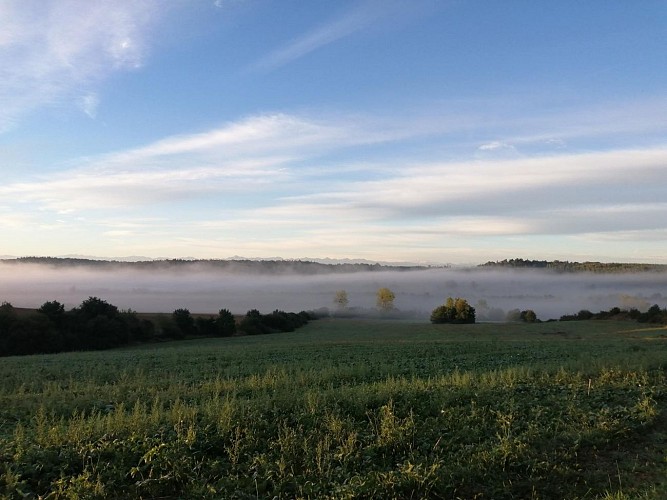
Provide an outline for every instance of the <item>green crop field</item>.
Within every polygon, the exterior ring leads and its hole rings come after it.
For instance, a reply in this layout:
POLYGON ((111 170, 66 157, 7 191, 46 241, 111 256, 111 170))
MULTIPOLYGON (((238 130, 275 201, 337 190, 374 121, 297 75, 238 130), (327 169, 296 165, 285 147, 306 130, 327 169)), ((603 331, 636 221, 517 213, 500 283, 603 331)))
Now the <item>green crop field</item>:
POLYGON ((102 352, 0 358, 0 496, 8 498, 489 498, 667 498, 667 328, 640 329, 636 323, 603 321, 516 324, 438 325, 386 321, 318 320, 293 333, 154 344, 102 352))

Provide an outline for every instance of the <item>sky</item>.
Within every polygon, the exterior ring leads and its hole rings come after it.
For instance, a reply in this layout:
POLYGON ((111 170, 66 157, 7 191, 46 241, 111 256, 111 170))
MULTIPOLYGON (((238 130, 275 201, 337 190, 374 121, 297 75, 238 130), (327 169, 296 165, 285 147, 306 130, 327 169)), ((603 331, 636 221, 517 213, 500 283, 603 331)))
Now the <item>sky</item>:
POLYGON ((667 263, 667 2, 440 0, 186 0, 1 0, 0 13, 0 255, 180 258, 348 258, 387 262, 474 263, 513 258, 667 263))

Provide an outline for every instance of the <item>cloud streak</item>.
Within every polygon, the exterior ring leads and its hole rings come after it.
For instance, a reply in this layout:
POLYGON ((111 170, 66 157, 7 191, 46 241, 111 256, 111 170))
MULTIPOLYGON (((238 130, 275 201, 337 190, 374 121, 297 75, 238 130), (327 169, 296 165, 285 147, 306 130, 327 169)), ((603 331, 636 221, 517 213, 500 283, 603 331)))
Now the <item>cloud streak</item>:
POLYGON ((46 209, 63 211, 140 206, 183 199, 193 199, 210 193, 261 192, 271 188, 278 182, 299 182, 306 179, 300 174, 300 162, 313 160, 332 151, 404 139, 413 134, 408 128, 400 129, 377 122, 350 117, 346 119, 318 120, 286 114, 270 114, 246 118, 206 132, 174 136, 134 149, 82 160, 77 168, 28 182, 14 183, 0 187, 0 193, 9 198, 35 202, 46 209))
POLYGON ((0 132, 8 130, 24 115, 42 106, 83 99, 82 109, 86 114, 93 115, 98 101, 85 103, 91 94, 87 90, 114 72, 135 69, 142 65, 149 47, 149 32, 161 14, 154 0, 138 2, 105 0, 94 2, 82 2, 74 0, 45 1, 29 0, 6 0, 0 10, 0 24, 3 28, 0 37, 0 126, 0 132))
POLYGON ((293 62, 328 45, 379 24, 394 16, 404 17, 416 8, 415 4, 397 0, 386 0, 382 1, 366 0, 358 4, 354 8, 330 21, 311 30, 284 45, 272 51, 248 68, 252 71, 269 72, 293 62))

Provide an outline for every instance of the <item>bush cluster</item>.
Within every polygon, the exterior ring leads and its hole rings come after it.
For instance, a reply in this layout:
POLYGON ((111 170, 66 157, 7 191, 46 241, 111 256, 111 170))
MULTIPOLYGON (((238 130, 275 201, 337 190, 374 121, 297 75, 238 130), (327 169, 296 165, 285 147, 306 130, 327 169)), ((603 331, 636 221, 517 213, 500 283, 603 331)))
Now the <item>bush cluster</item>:
POLYGON ((151 321, 141 319, 132 311, 122 312, 116 307, 99 298, 91 297, 82 302, 80 306, 66 312, 64 306, 56 301, 45 302, 37 311, 19 313, 10 303, 5 302, 0 307, 0 356, 44 353, 53 353, 65 351, 106 349, 127 344, 133 341, 147 341, 155 336, 155 326, 151 321))
POLYGON ((238 328, 247 335, 253 335, 283 332, 290 332, 308 323, 308 321, 315 318, 305 311, 298 313, 290 313, 279 310, 276 310, 269 314, 262 315, 257 309, 252 309, 246 313, 245 317, 241 321, 238 328))
POLYGON ((228 309, 221 309, 217 316, 193 316, 187 308, 176 309, 170 316, 158 320, 157 324, 148 319, 142 318, 133 310, 121 311, 115 306, 97 297, 88 297, 80 306, 67 311, 62 304, 56 301, 48 301, 35 311, 18 310, 6 301, 0 305, 0 356, 21 355, 108 349, 133 343, 167 339, 177 340, 195 336, 216 337, 228 337, 239 333, 249 335, 291 331, 304 325, 312 318, 307 312, 291 313, 276 310, 272 313, 263 315, 254 309, 248 312, 241 322, 238 329, 236 319, 228 309))
POLYGON ((595 320, 615 319, 622 320, 628 319, 637 321, 641 323, 662 324, 667 324, 667 308, 660 308, 660 305, 655 304, 645 312, 640 312, 637 308, 623 309, 617 307, 613 307, 607 311, 602 311, 595 313, 585 309, 581 310, 577 314, 564 315, 560 317, 560 321, 572 321, 595 320))
POLYGON ((187 308, 178 308, 171 315, 170 321, 163 322, 161 326, 161 333, 163 337, 174 339, 181 339, 194 336, 215 337, 227 337, 236 334, 237 330, 235 317, 228 309, 221 309, 217 316, 198 316, 195 318, 187 308))
POLYGON ((475 323, 475 308, 469 305, 466 299, 449 297, 443 305, 439 306, 433 310, 430 319, 431 323, 453 323, 458 324, 475 323))

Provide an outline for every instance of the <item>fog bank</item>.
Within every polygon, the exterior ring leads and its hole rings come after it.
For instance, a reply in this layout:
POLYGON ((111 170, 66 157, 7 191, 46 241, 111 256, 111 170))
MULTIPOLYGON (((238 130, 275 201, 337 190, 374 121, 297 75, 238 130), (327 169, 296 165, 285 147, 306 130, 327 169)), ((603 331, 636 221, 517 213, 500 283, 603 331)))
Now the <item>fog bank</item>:
POLYGON ((533 309, 541 319, 557 318, 586 308, 595 312, 617 306, 644 309, 655 303, 663 307, 667 304, 667 273, 617 274, 553 273, 534 270, 492 270, 484 269, 462 270, 437 268, 411 271, 383 271, 334 274, 297 275, 241 275, 208 268, 190 268, 187 272, 167 269, 146 271, 131 269, 117 269, 107 270, 27 264, 16 265, 0 264, 0 301, 10 302, 16 307, 34 308, 50 300, 59 300, 68 309, 77 306, 89 296, 99 297, 123 309, 132 309, 141 312, 168 312, 184 307, 195 313, 215 313, 223 307, 241 315, 253 307, 267 313, 277 308, 288 311, 310 310, 325 307, 334 309, 333 298, 337 290, 347 290, 350 308, 375 308, 375 291, 380 287, 388 287, 396 294, 395 307, 403 311, 423 311, 426 320, 431 310, 442 303, 449 296, 466 298, 472 304, 478 306, 478 318, 482 319, 489 310, 533 309))

